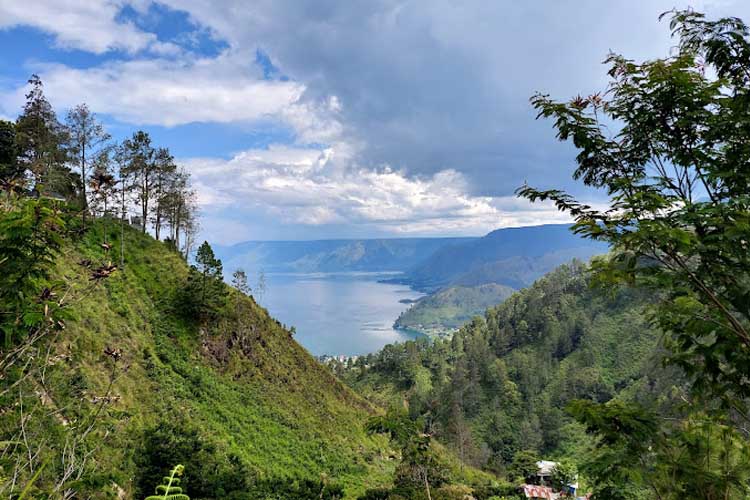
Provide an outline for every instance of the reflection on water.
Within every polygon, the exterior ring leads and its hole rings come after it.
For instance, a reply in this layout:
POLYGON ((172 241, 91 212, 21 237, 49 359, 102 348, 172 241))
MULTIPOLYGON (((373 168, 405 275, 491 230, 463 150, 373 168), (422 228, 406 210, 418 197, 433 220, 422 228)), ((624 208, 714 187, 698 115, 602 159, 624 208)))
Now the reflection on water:
POLYGON ((391 326, 399 314, 409 306, 399 300, 420 298, 421 294, 412 290, 408 286, 378 283, 378 279, 389 277, 388 273, 316 273, 312 274, 266 274, 267 289, 260 303, 269 310, 272 315, 287 326, 297 328, 296 340, 315 355, 330 354, 356 355, 377 351, 386 344, 413 339, 416 334, 396 330, 391 326))

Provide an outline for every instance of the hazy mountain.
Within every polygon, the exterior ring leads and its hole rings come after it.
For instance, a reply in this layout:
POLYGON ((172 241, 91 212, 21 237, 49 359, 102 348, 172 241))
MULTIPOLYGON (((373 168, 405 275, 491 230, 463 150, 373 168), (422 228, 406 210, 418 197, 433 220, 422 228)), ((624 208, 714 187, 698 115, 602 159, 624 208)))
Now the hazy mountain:
POLYGON ((582 238, 570 232, 570 225, 542 225, 529 227, 498 229, 479 239, 455 242, 438 250, 428 258, 408 271, 401 281, 420 289, 429 291, 452 285, 472 286, 490 283, 496 283, 519 289, 529 285, 546 273, 575 258, 586 260, 593 256, 607 251, 607 245, 582 238))
POLYGON ((223 247, 216 247, 217 256, 223 260, 225 271, 230 272, 236 268, 243 268, 247 270, 264 270, 268 272, 310 272, 379 271, 404 271, 413 267, 429 257, 438 250, 447 246, 471 242, 477 238, 395 238, 391 239, 320 240, 312 241, 250 241, 223 247))

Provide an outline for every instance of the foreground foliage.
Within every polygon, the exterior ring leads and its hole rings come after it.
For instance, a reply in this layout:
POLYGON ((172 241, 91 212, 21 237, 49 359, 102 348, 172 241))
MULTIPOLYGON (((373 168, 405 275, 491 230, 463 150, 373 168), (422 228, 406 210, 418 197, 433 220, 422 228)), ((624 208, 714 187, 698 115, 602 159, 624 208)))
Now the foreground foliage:
POLYGON ((607 92, 560 103, 540 94, 531 99, 540 116, 553 119, 560 140, 570 140, 579 151, 574 178, 609 194, 609 209, 601 212, 558 190, 521 189, 519 194, 531 200, 550 200, 576 218, 575 231, 591 239, 608 242, 614 250, 610 258, 596 262, 597 278, 604 283, 627 283, 657 291, 660 299, 650 308, 651 318, 666 335, 667 361, 685 374, 693 392, 678 415, 652 411, 633 404, 574 404, 572 411, 598 439, 595 455, 587 470, 598 480, 596 498, 632 498, 636 484, 659 498, 738 498, 750 496, 750 473, 747 469, 747 425, 750 382, 750 168, 750 30, 740 19, 728 18, 712 21, 693 11, 672 12, 671 29, 679 41, 677 52, 669 58, 637 63, 615 54, 608 58, 610 82, 607 92))

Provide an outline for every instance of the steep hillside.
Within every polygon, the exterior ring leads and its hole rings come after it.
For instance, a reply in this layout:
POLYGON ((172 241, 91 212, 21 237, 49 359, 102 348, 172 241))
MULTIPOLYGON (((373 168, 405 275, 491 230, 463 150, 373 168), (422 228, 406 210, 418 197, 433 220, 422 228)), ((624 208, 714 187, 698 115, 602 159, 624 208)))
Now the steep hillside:
POLYGON ((419 299, 408 309, 401 314, 394 323, 394 327, 404 329, 416 331, 432 336, 438 336, 448 334, 467 322, 475 316, 483 314, 487 308, 497 305, 506 299, 514 292, 514 288, 494 283, 490 283, 472 287, 456 286, 449 287, 419 299))
MULTIPOLYGON (((655 351, 658 333, 646 322, 644 311, 648 298, 632 290, 623 288, 611 294, 590 288, 587 267, 580 263, 563 266, 507 299, 503 304, 489 309, 484 316, 465 325, 449 340, 419 341, 385 347, 381 352, 358 360, 357 366, 343 372, 344 378, 359 392, 380 403, 406 398, 412 413, 430 419, 440 439, 468 463, 506 474, 510 480, 518 479, 515 464, 528 452, 549 458, 567 457, 579 462, 590 440, 564 411, 567 402, 579 398, 603 401, 639 392, 642 387, 658 386, 650 377, 659 371, 655 351)), ((668 386, 671 379, 667 378, 661 387, 668 386)))
POLYGON ((356 271, 403 271, 412 267, 447 245, 469 242, 475 238, 405 238, 399 239, 322 240, 312 241, 251 241, 223 247, 217 247, 216 252, 224 262, 227 270, 242 268, 253 271, 264 270, 268 272, 333 272, 356 271))
POLYGON ((544 225, 529 227, 498 229, 479 239, 447 246, 437 251, 429 258, 407 272, 400 281, 427 292, 451 285, 473 286, 488 283, 497 283, 517 289, 530 285, 535 280, 556 267, 575 258, 586 260, 592 256, 606 252, 607 248, 603 244, 583 239, 571 233, 569 225, 544 225))
MULTIPOLYGON (((186 467, 184 482, 192 498, 215 498, 257 490, 257 495, 237 498, 265 498, 263 491, 278 491, 302 479, 343 485, 351 496, 369 487, 387 484, 394 467, 384 438, 367 436, 362 424, 375 410, 340 382, 293 340, 291 334, 250 298, 233 292, 217 318, 201 324, 181 319, 179 297, 188 269, 181 257, 166 245, 127 227, 125 242, 126 266, 103 278, 92 280, 94 269, 109 258, 100 245, 104 240, 101 222, 73 243, 65 242, 54 274, 65 282, 60 290, 70 302, 67 326, 48 345, 49 366, 44 366, 42 401, 50 416, 26 430, 38 439, 41 454, 64 449, 79 430, 75 422, 94 422, 98 437, 86 450, 88 461, 80 472, 86 483, 76 485, 81 494, 110 499, 103 492, 120 491, 123 498, 142 498, 171 466, 182 462, 186 467)), ((61 471, 50 464, 35 483, 48 486, 61 471)), ((2 416, 3 431, 13 435, 16 423, 8 412, 2 416)), ((30 395, 26 402, 32 409, 37 401, 30 395)), ((115 237, 112 248, 119 249, 120 242, 115 237)), ((6 394, 3 404, 13 404, 6 394)))

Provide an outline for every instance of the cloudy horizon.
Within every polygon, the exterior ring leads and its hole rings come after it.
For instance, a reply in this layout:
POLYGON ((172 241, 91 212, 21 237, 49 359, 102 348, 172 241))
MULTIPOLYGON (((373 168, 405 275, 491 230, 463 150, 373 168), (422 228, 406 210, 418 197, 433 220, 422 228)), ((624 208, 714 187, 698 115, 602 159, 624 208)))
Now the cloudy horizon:
POLYGON ((527 99, 537 90, 562 99, 603 89, 607 80, 602 61, 611 50, 637 60, 667 56, 672 46, 668 23, 657 19, 663 11, 690 6, 713 17, 732 15, 750 20, 750 4, 741 0, 600 2, 595 1, 485 2, 428 2, 389 0, 358 2, 264 0, 259 2, 191 0, 35 0, 26 2, 0 0, 0 41, 6 49, 0 64, 0 118, 14 119, 23 105, 26 81, 33 72, 43 79, 45 92, 60 117, 70 108, 84 101, 100 117, 114 137, 121 140, 138 128, 149 132, 157 145, 168 147, 191 173, 201 209, 201 236, 221 245, 247 240, 482 235, 496 228, 568 221, 555 207, 518 200, 513 192, 525 182, 543 188, 565 187, 596 205, 601 197, 570 182, 574 151, 556 141, 550 122, 537 121, 527 99))

